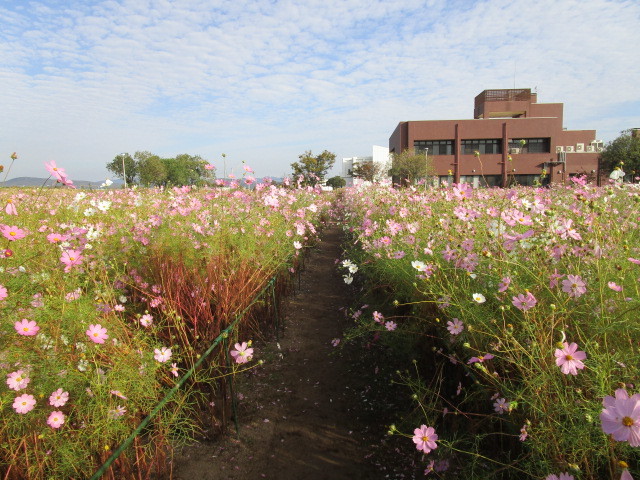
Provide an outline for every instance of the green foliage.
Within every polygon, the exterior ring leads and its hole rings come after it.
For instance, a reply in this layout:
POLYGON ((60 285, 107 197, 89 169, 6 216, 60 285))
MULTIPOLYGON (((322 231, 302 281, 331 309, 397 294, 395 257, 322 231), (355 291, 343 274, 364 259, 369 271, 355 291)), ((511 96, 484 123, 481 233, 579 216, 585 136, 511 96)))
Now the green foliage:
POLYGON ((336 156, 335 154, 325 150, 320 155, 315 155, 309 150, 299 156, 299 161, 291 164, 293 175, 295 178, 302 177, 302 184, 315 186, 318 183, 322 182, 329 169, 334 165, 336 156))
POLYGON ((197 155, 181 154, 171 158, 162 158, 147 151, 138 151, 132 156, 127 153, 119 154, 107 165, 107 169, 124 180, 123 167, 123 160, 127 184, 139 183, 144 186, 169 186, 202 185, 215 179, 215 171, 206 169, 207 161, 197 155))
POLYGON ((108 170, 118 177, 124 180, 128 184, 134 184, 138 174, 137 162, 129 153, 122 153, 118 155, 110 162, 106 166, 107 170, 108 170))
POLYGON ((601 166, 604 172, 608 173, 614 170, 614 168, 619 166, 629 175, 635 176, 640 170, 640 135, 633 136, 631 128, 621 132, 620 136, 607 144, 601 156, 602 161, 601 166))
POLYGON ((346 184, 346 180, 340 176, 334 176, 327 180, 326 185, 336 189, 344 187, 346 184))
POLYGON ((632 340, 640 335, 636 312, 638 308, 637 258, 640 254, 640 240, 636 224, 640 203, 635 187, 622 190, 581 186, 575 189, 534 190, 518 187, 508 190, 439 190, 411 191, 373 189, 344 193, 345 230, 351 233, 349 258, 358 263, 353 282, 361 282, 377 301, 393 300, 394 307, 384 308, 385 320, 394 319, 398 327, 389 332, 373 318, 361 315, 355 334, 396 336, 400 357, 414 356, 413 372, 398 371, 399 383, 410 389, 415 407, 394 433, 412 438, 408 433, 421 424, 436 427, 439 447, 428 459, 447 458, 455 471, 443 478, 542 478, 551 473, 569 471, 578 479, 620 478, 619 459, 635 466, 640 458, 637 450, 604 434, 599 418, 605 398, 624 385, 630 395, 637 393, 640 353, 632 340), (586 353, 585 368, 572 375, 562 371, 556 362, 557 350, 574 341, 586 353), (465 327, 454 336, 447 327, 457 318, 465 327), (537 302, 522 308, 520 301, 530 293, 537 302), (585 292, 573 293, 572 288, 584 280, 585 292), (616 217, 601 214, 616 210, 616 217))
POLYGON ((353 168, 352 173, 353 177, 361 179, 365 181, 373 182, 379 178, 383 174, 386 167, 380 163, 376 163, 372 161, 366 161, 356 164, 353 168))
POLYGON ((402 186, 406 186, 415 185, 421 179, 425 179, 429 176, 434 174, 435 170, 432 164, 426 155, 422 154, 417 154, 412 151, 407 149, 400 153, 392 153, 392 166, 388 174, 392 176, 394 184, 398 184, 402 186))

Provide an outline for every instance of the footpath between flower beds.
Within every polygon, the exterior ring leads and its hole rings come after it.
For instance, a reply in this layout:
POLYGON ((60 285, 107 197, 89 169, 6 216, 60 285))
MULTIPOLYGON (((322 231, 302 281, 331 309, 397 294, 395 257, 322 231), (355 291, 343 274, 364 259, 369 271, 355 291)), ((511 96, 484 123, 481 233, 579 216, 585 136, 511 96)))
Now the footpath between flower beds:
POLYGON ((173 459, 172 478, 177 480, 263 478, 283 480, 292 479, 361 479, 384 478, 379 469, 370 463, 372 447, 378 445, 385 431, 382 425, 371 425, 361 415, 363 403, 361 373, 352 367, 359 353, 348 349, 338 350, 332 344, 332 339, 340 337, 347 321, 343 309, 350 303, 349 290, 335 269, 335 259, 340 257, 340 230, 331 226, 325 231, 317 248, 308 255, 296 294, 288 300, 284 334, 277 343, 274 339, 254 340, 255 358, 265 360, 265 364, 237 378, 236 388, 239 399, 239 431, 230 430, 225 437, 208 439, 184 449, 173 459))

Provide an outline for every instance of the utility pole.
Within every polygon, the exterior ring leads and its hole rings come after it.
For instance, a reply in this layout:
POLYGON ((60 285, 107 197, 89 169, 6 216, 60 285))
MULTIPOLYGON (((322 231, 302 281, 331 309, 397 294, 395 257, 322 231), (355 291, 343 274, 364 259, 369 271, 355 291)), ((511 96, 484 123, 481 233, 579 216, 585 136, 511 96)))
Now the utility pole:
POLYGON ((124 182, 124 187, 126 190, 127 186, 126 174, 125 165, 125 155, 122 155, 123 176, 124 182))

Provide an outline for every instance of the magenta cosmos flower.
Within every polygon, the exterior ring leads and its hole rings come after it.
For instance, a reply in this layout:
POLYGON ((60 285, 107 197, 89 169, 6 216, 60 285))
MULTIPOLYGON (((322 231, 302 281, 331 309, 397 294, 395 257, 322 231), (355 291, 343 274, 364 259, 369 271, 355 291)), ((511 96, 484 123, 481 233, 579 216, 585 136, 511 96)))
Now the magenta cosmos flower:
POLYGON ((414 431, 413 441, 416 445, 417 450, 421 451, 426 454, 433 450, 437 448, 436 440, 438 439, 438 435, 436 434, 434 428, 425 426, 427 425, 422 424, 420 428, 416 428, 414 431))
POLYGON ((96 325, 91 324, 86 332, 89 337, 94 343, 103 344, 108 337, 107 333, 107 329, 103 327, 99 324, 94 324, 96 325))
POLYGON ((40 328, 34 320, 23 319, 15 322, 14 327, 16 331, 19 335, 28 336, 33 336, 37 334, 40 328))
POLYGON ((26 236, 26 232, 16 226, 1 225, 0 229, 0 233, 6 238, 11 241, 13 241, 24 238, 26 236))
POLYGON ((537 304, 537 300, 531 292, 526 292, 526 294, 520 294, 516 296, 512 297, 512 302, 514 306, 520 310, 524 311, 528 310, 532 308, 537 304))
POLYGON ((246 363, 252 359, 254 348, 249 348, 247 342, 243 342, 241 343, 236 343, 234 346, 235 350, 231 350, 230 354, 234 359, 236 363, 241 364, 246 363))
POLYGON ((584 369, 586 365, 581 361, 586 359, 586 353, 583 351, 577 351, 578 347, 576 343, 569 344, 564 341, 562 349, 556 349, 555 352, 557 366, 561 367, 561 372, 566 375, 568 374, 577 375, 577 369, 584 369))
POLYGON ((562 291, 569 294, 570 297, 574 297, 576 298, 582 296, 587 291, 586 284, 579 275, 567 275, 566 279, 562 281, 562 291))
POLYGON ((13 407, 18 414, 25 414, 32 410, 35 407, 36 401, 33 395, 28 394, 24 394, 19 396, 14 399, 13 407))
POLYGON ((60 428, 65 421, 65 415, 60 411, 53 411, 49 416, 47 420, 47 424, 52 428, 55 429, 60 428))
POLYGON ((65 266, 65 271, 68 272, 73 266, 81 264, 84 258, 81 254, 81 251, 77 250, 66 250, 61 254, 60 260, 65 266))
POLYGON ((604 408, 600 415, 602 426, 602 430, 607 434, 611 434, 616 441, 627 441, 631 447, 636 447, 640 446, 640 394, 635 394, 629 398, 627 391, 623 389, 617 389, 615 392, 615 397, 608 396, 603 399, 603 404, 604 408))

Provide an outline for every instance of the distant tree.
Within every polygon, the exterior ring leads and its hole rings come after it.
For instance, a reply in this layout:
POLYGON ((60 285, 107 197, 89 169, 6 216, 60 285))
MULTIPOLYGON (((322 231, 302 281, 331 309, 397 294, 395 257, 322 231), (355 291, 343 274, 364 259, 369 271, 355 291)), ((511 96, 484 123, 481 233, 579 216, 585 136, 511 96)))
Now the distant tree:
POLYGON ((160 157, 149 152, 145 151, 146 152, 136 152, 133 157, 136 159, 140 184, 144 186, 161 186, 166 183, 167 175, 167 170, 163 161, 160 157))
POLYGON ((383 174, 384 170, 388 167, 379 163, 376 163, 371 160, 369 161, 359 162, 353 167, 352 172, 353 177, 361 179, 365 181, 373 182, 377 180, 383 174))
POLYGON ((180 154, 173 158, 162 159, 167 171, 167 176, 165 182, 166 186, 201 185, 205 183, 205 180, 211 176, 210 171, 206 170, 205 165, 208 163, 198 155, 194 156, 187 154, 180 154))
POLYGON ((339 176, 335 176, 330 178, 326 181, 326 185, 336 189, 344 187, 346 185, 346 181, 343 177, 339 176))
POLYGON ((118 177, 124 180, 128 184, 134 184, 138 173, 136 161, 127 153, 121 153, 114 158, 111 162, 106 165, 107 170, 108 170, 118 177), (123 163, 124 165, 124 171, 123 168, 123 163))
POLYGON ((604 173, 608 174, 613 171, 616 167, 620 167, 628 175, 635 177, 640 171, 640 135, 636 134, 634 137, 632 129, 628 129, 621 132, 620 136, 607 144, 601 156, 601 168, 604 173))
POLYGON ((435 170, 431 162, 425 154, 416 154, 412 151, 407 149, 400 153, 392 153, 392 166, 388 174, 393 177, 393 182, 402 186, 408 186, 416 184, 420 179, 424 179, 435 174, 435 170))
POLYGON ((295 162, 291 164, 293 171, 294 180, 301 176, 303 177, 303 184, 315 186, 318 183, 323 181, 326 174, 335 162, 336 155, 326 150, 324 150, 321 154, 314 156, 310 150, 299 156, 299 162, 295 162))

